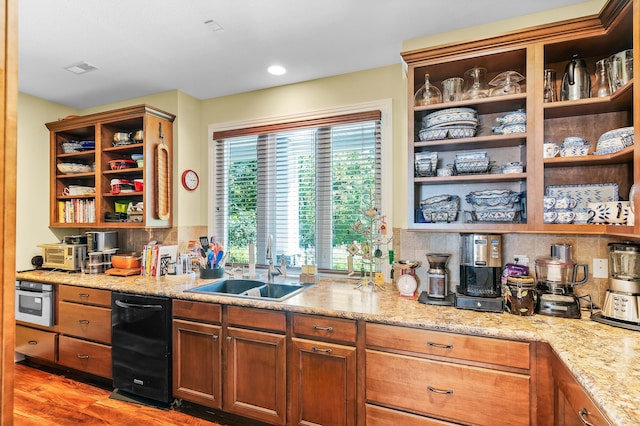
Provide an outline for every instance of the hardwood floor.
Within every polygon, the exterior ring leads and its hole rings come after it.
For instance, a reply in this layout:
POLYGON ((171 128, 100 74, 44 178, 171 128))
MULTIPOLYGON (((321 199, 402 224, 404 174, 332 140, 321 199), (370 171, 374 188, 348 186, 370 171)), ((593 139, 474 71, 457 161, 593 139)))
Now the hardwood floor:
POLYGON ((90 384, 76 380, 72 372, 52 369, 38 365, 36 369, 26 363, 19 363, 15 365, 14 406, 14 426, 78 425, 143 425, 164 426, 174 425, 197 426, 210 426, 223 425, 234 426, 256 424, 236 419, 220 419, 224 414, 217 415, 206 410, 202 407, 185 404, 180 408, 167 410, 111 399, 112 389, 108 387, 108 382, 103 383, 95 382, 90 384))

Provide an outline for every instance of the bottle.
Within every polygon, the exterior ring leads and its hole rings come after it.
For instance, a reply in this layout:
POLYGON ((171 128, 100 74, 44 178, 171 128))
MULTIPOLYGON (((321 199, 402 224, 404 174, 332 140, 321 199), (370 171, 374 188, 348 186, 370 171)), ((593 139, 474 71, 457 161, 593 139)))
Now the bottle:
POLYGON ((546 102, 554 102, 557 100, 556 89, 556 71, 552 69, 544 69, 544 93, 543 100, 546 104, 546 102))

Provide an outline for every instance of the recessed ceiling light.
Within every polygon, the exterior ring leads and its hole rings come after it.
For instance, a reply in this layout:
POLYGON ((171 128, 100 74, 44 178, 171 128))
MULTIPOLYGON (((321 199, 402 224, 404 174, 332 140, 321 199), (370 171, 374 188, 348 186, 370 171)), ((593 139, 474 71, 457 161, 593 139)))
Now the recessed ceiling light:
POLYGON ((73 64, 66 67, 64 69, 77 75, 78 75, 90 72, 98 69, 98 68, 85 62, 80 62, 73 64))
POLYGON ((283 67, 279 65, 271 65, 267 70, 270 74, 275 75, 282 75, 286 73, 286 69, 283 67))

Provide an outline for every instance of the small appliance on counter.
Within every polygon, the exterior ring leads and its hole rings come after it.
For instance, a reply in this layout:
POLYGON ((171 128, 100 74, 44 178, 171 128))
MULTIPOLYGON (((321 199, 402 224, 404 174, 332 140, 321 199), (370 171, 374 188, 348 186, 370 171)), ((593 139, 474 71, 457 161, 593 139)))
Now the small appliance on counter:
POLYGON ((537 289, 539 294, 535 312, 543 315, 567 318, 581 318, 579 298, 574 293, 573 286, 585 283, 588 279, 588 265, 574 263, 572 255, 572 247, 568 244, 559 244, 551 246, 551 257, 535 259, 535 269, 537 284, 537 289), (579 270, 582 270, 582 278, 578 279, 579 270))
POLYGON ((44 244, 38 245, 42 250, 42 268, 49 269, 57 269, 72 272, 81 271, 84 259, 86 258, 87 250, 86 237, 82 236, 71 236, 69 237, 64 237, 64 242, 60 243, 44 244), (83 243, 78 241, 84 241, 83 243))
POLYGON ((422 291, 418 299, 420 303, 447 306, 453 306, 455 302, 455 295, 449 292, 449 288, 448 273, 446 267, 451 255, 444 253, 426 253, 429 264, 429 269, 427 273, 427 291, 422 291))
POLYGON ((500 235, 472 234, 462 234, 460 273, 460 281, 455 298, 455 304, 457 308, 491 312, 503 312, 503 303, 501 277, 502 273, 502 240, 500 235))
POLYGON ((417 261, 400 260, 394 265, 394 269, 398 269, 400 273, 398 277, 394 272, 394 276, 397 276, 396 283, 400 295, 403 296, 413 297, 418 286, 418 283, 415 277, 415 269, 421 266, 421 262, 417 261))
POLYGON ((592 320, 610 325, 633 330, 640 331, 640 243, 626 242, 609 243, 609 266, 610 270, 609 287, 606 293, 602 312, 591 315, 592 320))

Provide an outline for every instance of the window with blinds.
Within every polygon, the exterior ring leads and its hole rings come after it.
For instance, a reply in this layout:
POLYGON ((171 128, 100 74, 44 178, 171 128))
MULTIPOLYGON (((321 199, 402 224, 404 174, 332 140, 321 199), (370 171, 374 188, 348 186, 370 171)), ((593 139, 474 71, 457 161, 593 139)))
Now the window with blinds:
POLYGON ((362 238, 351 228, 373 201, 379 205, 381 186, 381 130, 380 113, 376 111, 300 122, 286 123, 258 128, 234 130, 214 133, 215 145, 215 228, 217 239, 222 240, 230 253, 230 262, 248 263, 248 245, 253 241, 257 249, 256 263, 265 264, 267 236, 273 235, 275 263, 284 255, 288 267, 296 268, 306 263, 317 264, 319 269, 343 271, 347 269, 347 245, 362 238))

